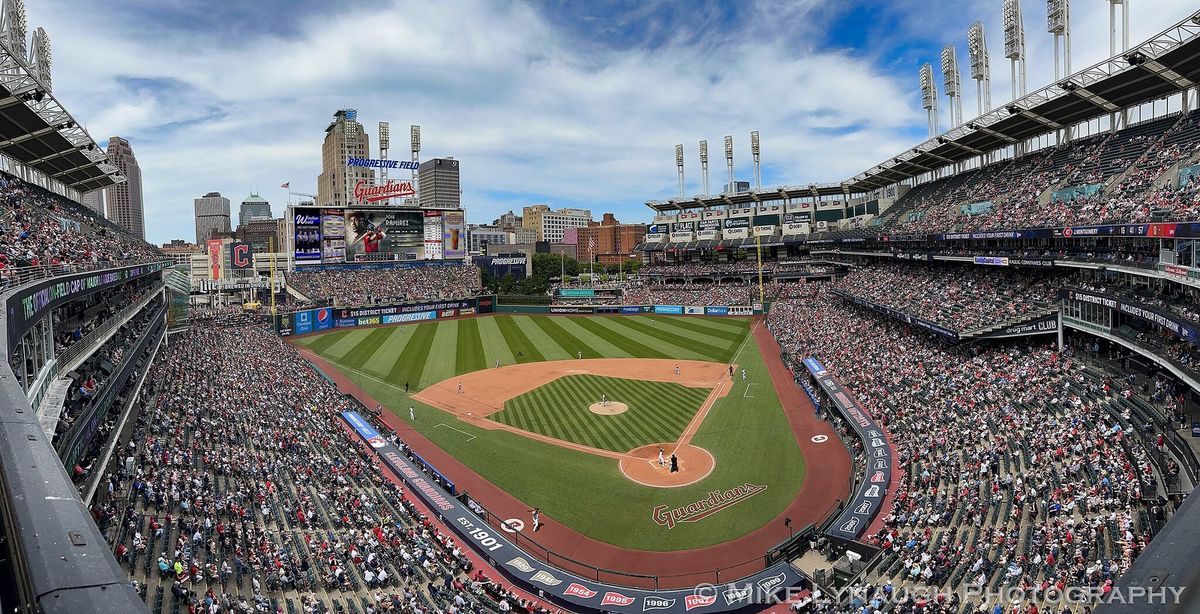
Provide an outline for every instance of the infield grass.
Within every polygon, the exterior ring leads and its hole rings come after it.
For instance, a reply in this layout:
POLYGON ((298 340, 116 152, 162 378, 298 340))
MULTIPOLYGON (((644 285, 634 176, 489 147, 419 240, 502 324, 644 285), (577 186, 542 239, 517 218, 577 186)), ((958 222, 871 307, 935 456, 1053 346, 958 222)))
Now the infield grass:
MULTIPOLYGON (((294 340, 317 352, 408 424, 488 480, 530 506, 539 506, 546 521, 563 523, 592 538, 626 548, 662 551, 703 547, 738 538, 770 522, 790 504, 804 479, 805 464, 745 319, 653 316, 534 316, 500 315, 363 330, 336 331, 294 340), (502 364, 577 356, 578 351, 586 358, 658 358, 702 360, 742 365, 750 375, 747 383, 737 378, 729 395, 718 399, 691 442, 711 452, 717 465, 708 478, 690 486, 662 489, 643 486, 624 478, 614 460, 556 446, 503 430, 487 430, 460 421, 456 416, 414 401, 402 393, 406 381, 414 392, 444 379, 480 368, 491 368, 498 358, 502 364), (695 523, 681 523, 671 530, 653 523, 651 512, 656 505, 683 506, 708 496, 708 491, 731 488, 748 482, 769 487, 749 501, 695 523), (416 406, 417 421, 408 419, 408 406, 416 406)), ((694 389, 700 396, 689 409, 680 408, 670 417, 657 413, 667 424, 643 423, 625 433, 615 431, 619 416, 594 416, 605 421, 592 421, 586 407, 602 394, 574 375, 515 398, 492 419, 524 421, 522 428, 597 447, 624 452, 641 444, 634 432, 663 441, 674 440, 702 402, 706 390, 694 389), (560 404, 582 404, 583 416, 555 416, 536 405, 556 398, 560 404)), ((665 390, 637 381, 640 399, 665 398, 665 390)), ((609 391, 614 378, 601 378, 609 391)), ((748 560, 763 553, 747 553, 748 560)))

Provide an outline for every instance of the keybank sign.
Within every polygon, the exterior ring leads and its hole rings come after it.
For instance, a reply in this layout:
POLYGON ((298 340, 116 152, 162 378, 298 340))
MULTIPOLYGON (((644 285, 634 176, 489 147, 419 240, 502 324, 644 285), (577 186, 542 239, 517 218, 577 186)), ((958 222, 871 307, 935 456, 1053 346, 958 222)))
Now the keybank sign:
POLYGON ((347 160, 347 167, 358 167, 377 168, 396 169, 419 170, 419 162, 408 160, 390 160, 374 159, 355 157, 349 157, 347 160))

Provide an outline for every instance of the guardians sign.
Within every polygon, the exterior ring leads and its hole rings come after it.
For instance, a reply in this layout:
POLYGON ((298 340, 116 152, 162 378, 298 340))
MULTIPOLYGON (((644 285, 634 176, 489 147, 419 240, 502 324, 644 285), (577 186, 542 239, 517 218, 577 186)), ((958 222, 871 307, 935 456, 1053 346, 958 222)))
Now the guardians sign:
POLYGON ((711 491, 707 498, 673 509, 666 505, 655 506, 652 511, 652 518, 656 524, 672 529, 680 522, 696 522, 748 499, 753 496, 766 490, 768 485, 755 485, 748 482, 743 485, 724 491, 711 491))

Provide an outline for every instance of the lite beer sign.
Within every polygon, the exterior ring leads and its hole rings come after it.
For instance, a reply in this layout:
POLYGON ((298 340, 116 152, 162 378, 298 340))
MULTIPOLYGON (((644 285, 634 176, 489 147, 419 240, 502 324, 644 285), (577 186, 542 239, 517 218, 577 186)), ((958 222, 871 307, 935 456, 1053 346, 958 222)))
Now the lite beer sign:
POLYGON ((416 193, 411 181, 398 181, 389 179, 384 185, 368 185, 365 180, 359 180, 354 187, 354 197, 356 201, 370 203, 385 200, 396 197, 403 197, 414 196, 416 193))

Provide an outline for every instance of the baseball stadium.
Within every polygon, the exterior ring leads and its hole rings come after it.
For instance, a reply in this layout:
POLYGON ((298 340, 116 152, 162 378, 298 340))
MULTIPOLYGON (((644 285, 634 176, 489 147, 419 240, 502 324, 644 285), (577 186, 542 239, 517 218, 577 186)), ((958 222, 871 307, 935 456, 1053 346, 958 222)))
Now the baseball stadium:
POLYGON ((145 3, 117 0, 102 15, 47 0, 0 1, 0 350, 0 611, 27 614, 794 614, 1181 614, 1200 611, 1200 553, 1200 270, 1200 11, 1177 0, 1112 0, 1072 11, 1067 0, 945 3, 953 16, 868 1, 825 7, 716 2, 706 6, 476 2, 426 5, 399 0, 333 9, 320 3, 145 3), (652 159, 698 126, 725 131, 720 185, 710 187, 708 139, 675 145, 675 173, 652 159), (212 185, 282 181, 283 204, 254 191, 237 208, 212 185), (706 71, 704 94, 679 80, 719 49, 737 81, 706 71), (377 112, 412 115, 407 151, 391 149, 390 118, 377 112), (771 94, 747 85, 767 73, 785 87, 771 94), (895 88, 897 65, 918 92, 895 88), (98 141, 84 124, 124 135, 98 141), (359 107, 327 108, 332 92, 359 107))

